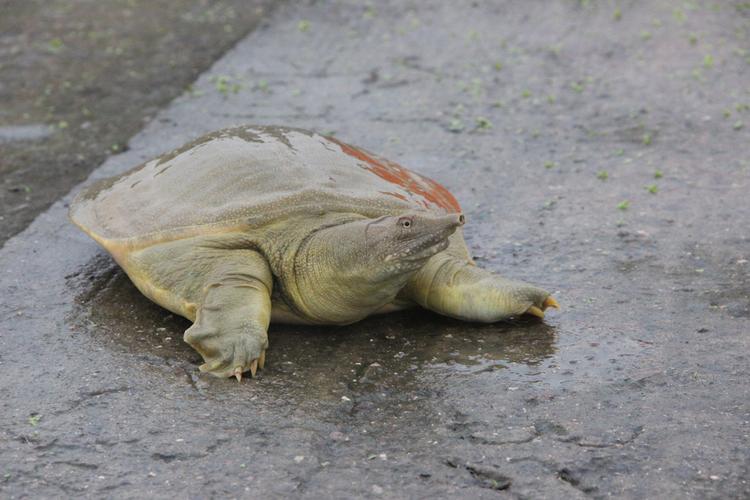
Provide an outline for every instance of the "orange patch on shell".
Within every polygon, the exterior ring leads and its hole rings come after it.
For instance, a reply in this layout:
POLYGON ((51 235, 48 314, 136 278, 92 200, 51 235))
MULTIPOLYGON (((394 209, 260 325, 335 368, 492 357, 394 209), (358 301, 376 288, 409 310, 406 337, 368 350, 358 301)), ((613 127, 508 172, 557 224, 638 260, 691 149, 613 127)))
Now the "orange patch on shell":
MULTIPOLYGON (((450 212, 457 213, 462 211, 456 199, 445 187, 434 181, 409 170, 394 162, 380 158, 349 145, 331 137, 326 138, 339 145, 344 153, 366 163, 367 169, 387 181, 400 186, 412 194, 421 196, 426 201, 422 203, 427 206, 429 202, 450 212)), ((395 193, 382 193, 398 197, 402 197, 395 193)))

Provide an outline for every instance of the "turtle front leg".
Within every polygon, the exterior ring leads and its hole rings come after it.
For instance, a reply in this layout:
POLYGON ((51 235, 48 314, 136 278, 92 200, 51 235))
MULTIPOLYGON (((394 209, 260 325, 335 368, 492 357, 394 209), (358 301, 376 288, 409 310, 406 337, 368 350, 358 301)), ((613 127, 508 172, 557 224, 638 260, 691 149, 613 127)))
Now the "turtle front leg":
POLYGON ((422 306, 441 314, 463 320, 489 323, 524 314, 529 314, 542 318, 546 309, 550 307, 559 308, 557 301, 546 291, 538 287, 522 282, 509 280, 480 268, 465 260, 444 252, 431 258, 425 266, 412 277, 404 290, 404 294, 422 306))
POLYGON ((258 368, 263 368, 268 341, 267 330, 271 315, 272 276, 267 263, 259 254, 249 251, 230 251, 208 276, 204 286, 202 299, 197 307, 195 323, 184 333, 184 340, 202 355, 205 363, 198 368, 218 377, 235 376, 240 382, 243 372, 250 371, 254 377, 258 368))

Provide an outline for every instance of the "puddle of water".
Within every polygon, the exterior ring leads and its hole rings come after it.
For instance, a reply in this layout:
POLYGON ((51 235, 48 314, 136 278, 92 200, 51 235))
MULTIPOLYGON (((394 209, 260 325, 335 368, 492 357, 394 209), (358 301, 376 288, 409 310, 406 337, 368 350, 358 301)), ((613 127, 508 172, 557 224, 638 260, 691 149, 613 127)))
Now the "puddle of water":
MULTIPOLYGON (((415 374, 432 370, 457 374, 500 371, 524 374, 538 372, 540 364, 555 354, 555 328, 534 319, 522 319, 512 322, 487 325, 464 323, 419 309, 370 318, 346 327, 271 325, 268 364, 263 376, 266 381, 296 385, 317 397, 335 397, 343 387, 351 389, 360 385, 401 385, 415 374)), ((183 332, 191 323, 157 306, 140 294, 127 277, 105 254, 99 254, 76 277, 69 277, 70 285, 78 288, 76 312, 71 321, 91 335, 96 342, 150 363, 159 360, 197 367, 201 357, 182 341, 183 332)))

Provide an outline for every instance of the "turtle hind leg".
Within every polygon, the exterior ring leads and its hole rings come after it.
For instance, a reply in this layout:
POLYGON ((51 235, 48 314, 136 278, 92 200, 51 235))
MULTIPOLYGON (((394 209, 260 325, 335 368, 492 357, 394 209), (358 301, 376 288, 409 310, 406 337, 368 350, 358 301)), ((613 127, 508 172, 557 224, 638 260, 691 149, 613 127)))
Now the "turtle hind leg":
POLYGON ((185 331, 184 340, 202 355, 205 362, 199 369, 219 377, 235 376, 239 381, 243 373, 249 371, 253 376, 264 364, 268 341, 267 330, 271 315, 271 296, 273 277, 266 259, 254 250, 225 248, 203 245, 203 239, 190 239, 165 243, 133 253, 123 267, 140 290, 155 302, 193 321, 193 325, 185 331))
POLYGON ((415 276, 411 278, 404 291, 407 296, 422 306, 441 314, 463 320, 489 323, 524 314, 528 314, 543 318, 546 308, 559 308, 557 301, 546 291, 538 287, 526 283, 507 279, 480 268, 465 260, 444 252, 433 257, 415 276))

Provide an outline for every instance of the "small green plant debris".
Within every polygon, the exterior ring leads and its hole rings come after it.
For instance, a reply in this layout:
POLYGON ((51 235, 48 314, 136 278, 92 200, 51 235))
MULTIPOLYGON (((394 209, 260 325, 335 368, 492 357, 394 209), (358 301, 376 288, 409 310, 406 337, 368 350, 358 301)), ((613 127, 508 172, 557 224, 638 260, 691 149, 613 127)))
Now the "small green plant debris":
POLYGON ((295 96, 300 96, 302 92, 301 90, 302 89, 296 88, 291 91, 291 95, 297 97, 295 96))
POLYGON ((661 170, 657 169, 656 171, 655 169, 654 175, 653 175, 655 179, 659 179, 663 177, 663 173, 661 170))
POLYGON ((464 130, 465 126, 462 120, 458 119, 459 118, 455 118, 450 121, 450 122, 448 126, 448 130, 455 133, 458 133, 464 130))
POLYGON ((733 128, 735 130, 740 130, 744 127, 744 123, 740 120, 739 120, 734 123, 733 128))
POLYGON ((546 99, 549 104, 554 104, 556 101, 556 96, 552 95, 548 95, 546 99))
POLYGON ((211 78, 211 80, 214 84, 217 91, 225 96, 229 93, 230 87, 230 83, 231 77, 224 75, 218 75, 211 78))
POLYGON ((562 45, 556 44, 558 45, 552 45, 548 46, 548 49, 550 53, 556 56, 559 56, 562 49, 562 45))
POLYGON ((493 128, 493 126, 490 120, 484 117, 480 117, 482 116, 476 118, 476 128, 480 130, 488 130, 493 128))
POLYGON ((696 45, 698 41, 698 38, 696 34, 695 33, 691 33, 689 36, 689 43, 692 45, 696 45))
POLYGON ((673 16, 675 20, 678 24, 683 24, 686 20, 686 16, 685 12, 681 9, 680 8, 676 8, 674 9, 673 10, 673 16))
POLYGON ((58 53, 64 49, 64 45, 63 41, 59 38, 55 38, 53 39, 52 39, 48 42, 47 47, 48 51, 54 54, 58 53))
POLYGON ((269 84, 267 80, 261 79, 257 84, 257 88, 263 92, 269 92, 269 84))
POLYGON ((30 415, 28 419, 28 423, 33 427, 37 426, 39 423, 43 415, 34 413, 30 415))
POLYGON ((497 62, 494 63, 494 66, 493 66, 496 71, 498 71, 502 70, 503 66, 502 62, 497 61, 497 62))
POLYGON ((651 39, 652 37, 652 33, 648 31, 645 30, 641 32, 640 36, 643 41, 647 41, 651 39))
POLYGON ((204 93, 203 92, 199 90, 194 88, 193 84, 188 84, 186 87, 185 91, 188 96, 192 97, 196 97, 200 96, 204 93))
POLYGON ((712 55, 708 54, 704 56, 703 65, 706 68, 712 68, 714 65, 714 59, 712 55))
POLYGON ((630 202, 627 200, 622 200, 617 206, 618 209, 623 211, 628 209, 630 205, 630 202))
POLYGON ((369 5, 365 7, 365 10, 362 16, 366 19, 371 19, 375 17, 376 16, 376 12, 373 6, 369 5))
POLYGON ((302 32, 306 32, 309 30, 310 26, 310 22, 307 20, 300 20, 297 26, 299 31, 302 32))
POLYGON ((727 109, 723 111, 723 114, 724 118, 730 118, 731 116, 731 111, 727 109))
POLYGON ((465 88, 466 91, 475 98, 480 98, 484 92, 483 87, 483 81, 479 78, 474 78, 465 88))
POLYGON ((613 14, 613 19, 616 21, 620 21, 622 18, 622 12, 619 6, 617 6, 614 11, 613 14))
POLYGON ((584 85, 580 82, 572 82, 570 85, 571 89, 578 93, 582 93, 584 89, 584 85))
POLYGON ((607 171, 605 170, 601 170, 597 172, 596 177, 600 180, 605 181, 608 179, 609 175, 607 171))
POLYGON ((642 143, 647 146, 652 144, 652 135, 649 133, 645 133, 642 137, 642 143))
POLYGON ((544 167, 547 169, 551 169, 555 167, 556 166, 556 162, 552 161, 547 161, 544 163, 544 167))
POLYGON ((652 194, 656 194, 658 191, 658 186, 655 184, 650 184, 646 186, 645 187, 645 188, 648 192, 652 194))
POLYGON ((69 125, 67 121, 63 120, 62 120, 58 122, 57 127, 59 129, 64 129, 68 128, 69 125))
POLYGON ((624 156, 625 152, 624 149, 620 148, 621 149, 616 150, 614 154, 616 155, 614 156, 624 156))
POLYGON ((524 89, 521 94, 523 98, 528 98, 532 96, 532 94, 530 90, 528 89, 524 89))
POLYGON ((497 101, 493 101, 491 105, 494 108, 500 108, 504 107, 504 102, 500 100, 495 100, 497 101))
POLYGON ((750 105, 749 105, 746 103, 739 103, 735 105, 735 108, 737 112, 742 112, 750 110, 750 105))

